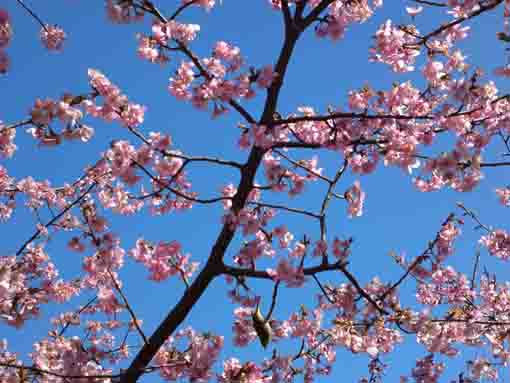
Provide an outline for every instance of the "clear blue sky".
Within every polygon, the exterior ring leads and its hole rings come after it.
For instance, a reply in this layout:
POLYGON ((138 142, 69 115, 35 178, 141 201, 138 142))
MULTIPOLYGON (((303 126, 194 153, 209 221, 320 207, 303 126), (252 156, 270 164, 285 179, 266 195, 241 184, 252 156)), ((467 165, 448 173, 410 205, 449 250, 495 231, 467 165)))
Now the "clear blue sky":
MULTIPOLYGON (((143 132, 161 131, 171 135, 176 147, 191 155, 201 154, 244 160, 247 153, 236 149, 238 116, 233 112, 227 117, 211 121, 209 113, 198 112, 189 105, 174 99, 167 91, 168 80, 180 58, 163 67, 142 61, 136 55, 136 32, 150 33, 150 21, 121 27, 107 22, 102 1, 66 1, 28 2, 47 23, 61 25, 69 35, 61 54, 49 54, 38 41, 39 26, 13 1, 0 3, 10 11, 15 35, 7 50, 12 62, 11 72, 0 80, 0 120, 10 123, 25 118, 36 97, 58 97, 64 92, 88 92, 87 69, 94 68, 103 72, 133 100, 148 107, 143 132)), ((395 281, 401 273, 387 255, 390 250, 403 251, 411 258, 421 253, 449 213, 455 210, 456 200, 479 211, 483 220, 494 226, 508 228, 506 210, 499 205, 493 189, 510 183, 507 169, 487 170, 482 184, 472 193, 462 194, 447 190, 430 194, 418 193, 402 170, 380 167, 375 174, 359 178, 350 174, 338 186, 341 193, 356 179, 360 179, 367 198, 364 217, 347 220, 345 204, 338 200, 330 207, 330 234, 355 237, 350 268, 364 282, 377 275, 384 281, 395 281)), ((290 67, 280 101, 280 113, 286 114, 305 104, 325 112, 327 105, 345 105, 347 92, 368 82, 376 89, 386 90, 395 81, 418 78, 414 74, 394 75, 385 65, 368 62, 368 50, 372 43, 371 37, 381 23, 390 17, 398 23, 410 22, 400 1, 389 1, 365 24, 352 26, 341 41, 318 40, 310 30, 300 41, 290 67)), ((217 39, 238 45, 248 64, 258 67, 274 62, 282 41, 281 15, 271 10, 265 0, 247 1, 225 0, 208 14, 199 9, 190 11, 183 20, 201 24, 201 33, 192 47, 199 56, 208 56, 217 39)), ((93 163, 114 139, 127 139, 139 145, 120 125, 87 119, 97 132, 90 144, 67 144, 51 149, 40 148, 21 130, 16 139, 19 150, 12 159, 0 161, 17 178, 31 175, 38 179, 49 179, 55 185, 75 179, 86 165, 93 163)), ((220 228, 222 206, 197 207, 190 212, 154 217, 144 213, 131 217, 112 216, 111 226, 120 236, 127 251, 140 236, 153 241, 178 239, 193 259, 203 263, 220 228)), ((181 295, 183 288, 175 279, 158 285, 146 280, 147 271, 127 258, 127 265, 121 272, 127 295, 149 334, 181 295)), ((234 355, 242 360, 271 357, 271 347, 263 353, 257 342, 242 350, 232 348, 230 334, 235 305, 229 303, 223 281, 216 281, 192 312, 186 323, 198 329, 226 335, 222 360, 234 355)), ((493 37, 502 27, 502 10, 474 22, 469 45, 461 45, 470 63, 489 72, 506 62, 503 46, 493 37)), ((8 339, 13 351, 24 353, 49 329, 47 319, 60 310, 60 306, 44 306, 41 321, 32 321, 19 331, 0 324, 0 336, 8 339)), ((33 218, 21 209, 13 219, 0 227, 0 254, 11 254, 32 232, 33 218)), ((234 173, 196 165, 189 175, 201 196, 215 196, 226 183, 237 182, 234 173)), ((427 352, 410 337, 403 346, 382 360, 392 364, 386 380, 395 381, 399 375, 409 373, 416 359, 427 352)), ((330 380, 350 382, 366 374, 367 357, 340 351, 330 380)), ((80 256, 65 249, 66 234, 60 234, 46 247, 66 279, 82 271, 80 256)), ((283 320, 302 303, 313 306, 318 288, 310 281, 303 290, 283 289, 275 317, 283 320)), ((479 234, 474 232, 472 222, 467 221, 450 262, 464 272, 470 270, 479 234)), ((305 233, 317 240, 317 228, 309 223, 281 214, 277 221, 286 222, 297 237, 305 233)), ((319 208, 321 186, 314 187, 304 196, 289 201, 290 206, 319 208)), ((419 30, 426 31, 449 17, 437 11, 427 11, 418 21, 419 30)), ((337 154, 321 152, 321 163, 326 175, 332 175, 340 160, 337 154)), ((482 263, 507 278, 506 264, 491 262, 483 252, 482 263)), ((256 116, 260 116, 261 96, 245 105, 256 116)), ((168 14, 178 5, 178 1, 158 1, 168 14)), ((270 283, 253 284, 268 299, 270 283)), ((320 276, 323 281, 345 282, 338 274, 320 276)), ((286 342, 283 349, 296 353, 299 343, 286 342)), ((508 80, 498 79, 498 86, 503 93, 508 90, 508 80)), ((229 261, 238 249, 233 245, 225 257, 229 261)), ((86 300, 79 297, 68 307, 75 307, 86 300)), ((473 351, 463 350, 462 358, 473 357, 473 351)), ((403 289, 408 294, 414 294, 413 285, 403 289)), ((141 381, 155 381, 153 375, 141 381)), ((490 160, 497 160, 495 149, 490 160)), ((416 66, 421 69, 423 56, 416 66)), ((256 179, 264 182, 262 173, 256 179)))

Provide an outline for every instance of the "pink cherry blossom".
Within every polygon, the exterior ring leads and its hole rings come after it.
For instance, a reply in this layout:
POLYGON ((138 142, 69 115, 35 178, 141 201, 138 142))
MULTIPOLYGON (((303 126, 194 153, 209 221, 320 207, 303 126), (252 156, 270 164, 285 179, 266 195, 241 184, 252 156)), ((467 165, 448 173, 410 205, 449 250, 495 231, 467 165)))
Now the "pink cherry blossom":
POLYGON ((3 49, 0 48, 0 74, 4 74, 8 71, 10 64, 9 58, 3 49))
POLYGON ((348 209, 348 216, 351 218, 356 217, 360 217, 363 213, 363 209, 364 203, 366 196, 365 192, 362 191, 359 181, 355 181, 353 185, 344 193, 345 197, 349 204, 348 209))
POLYGON ((142 239, 139 239, 136 244, 136 247, 130 251, 130 256, 134 258, 137 262, 143 263, 151 273, 149 279, 159 282, 176 275, 182 278, 189 278, 198 267, 198 262, 189 262, 190 254, 182 255, 180 244, 174 241, 167 243, 162 242, 155 245, 150 244, 142 239))
POLYGON ((172 20, 165 24, 160 22, 155 23, 152 28, 153 35, 156 41, 161 44, 166 44, 169 39, 174 39, 179 41, 182 43, 188 43, 195 39, 197 34, 200 30, 200 26, 195 24, 183 24, 176 22, 172 20))
POLYGON ((17 147, 14 143, 14 139, 16 135, 16 129, 8 129, 4 126, 0 120, 0 153, 4 158, 8 158, 12 157, 17 148, 17 147))
POLYGON ((189 0, 182 0, 183 5, 184 4, 187 4, 193 2, 193 4, 200 6, 204 8, 208 11, 212 9, 216 3, 216 0, 201 0, 197 1, 189 0))
POLYGON ((8 12, 4 9, 0 9, 0 49, 4 48, 8 45, 10 40, 12 36, 12 29, 8 12))
POLYGON ((491 255, 504 260, 508 260, 510 257, 510 235, 506 231, 502 230, 496 230, 480 238, 480 243, 486 247, 491 255))
POLYGON ((499 198, 500 203, 506 206, 510 206, 510 188, 506 187, 508 188, 499 188, 495 190, 495 191, 499 198))
POLYGON ((268 88, 278 75, 277 73, 273 71, 273 66, 269 65, 262 68, 257 77, 257 83, 259 87, 264 88, 268 88))
POLYGON ((54 26, 46 25, 45 28, 42 28, 40 34, 41 40, 46 48, 51 51, 58 51, 62 50, 63 44, 67 36, 63 29, 59 28, 58 26, 54 26))
POLYGON ((494 73, 496 76, 509 77, 510 77, 510 65, 507 65, 503 67, 497 67, 495 70, 494 68, 494 73))
POLYGON ((276 281, 280 281, 284 282, 289 287, 300 287, 305 283, 306 279, 303 273, 302 269, 293 267, 289 261, 285 259, 283 259, 279 262, 276 270, 270 269, 267 270, 268 274, 276 281))
POLYGON ((137 10, 131 4, 123 2, 119 2, 114 0, 108 0, 105 2, 107 15, 109 20, 114 23, 122 24, 140 21, 143 19, 144 13, 137 10))
POLYGON ((407 13, 412 17, 414 17, 422 12, 424 8, 422 6, 418 6, 416 7, 407 7, 405 8, 407 13))
POLYGON ((238 71, 241 67, 243 63, 243 59, 240 54, 240 50, 238 47, 232 46, 227 43, 223 41, 218 41, 213 50, 213 57, 218 58, 216 59, 221 59, 229 63, 228 71, 233 72, 238 71))
MULTIPOLYGON (((349 218, 362 216, 366 195, 354 177, 385 171, 383 179, 396 169, 421 192, 445 190, 425 199, 483 190, 482 184, 509 165, 502 155, 509 155, 510 102, 498 79, 485 74, 469 44, 481 28, 469 29, 473 23, 496 22, 496 43, 505 44, 510 37, 510 1, 448 0, 413 26, 416 17, 434 4, 399 5, 411 24, 389 19, 374 29, 368 60, 386 64, 395 78, 361 83, 339 92, 336 101, 295 103, 291 76, 316 76, 322 61, 337 70, 335 55, 323 55, 304 71, 295 73, 295 56, 303 39, 315 36, 338 40, 354 34, 382 5, 382 0, 267 0, 281 26, 281 50, 257 59, 239 40, 213 32, 215 13, 206 12, 222 2, 214 0, 182 0, 168 9, 151 1, 106 0, 104 9, 111 23, 126 24, 149 18, 149 22, 117 28, 135 35, 131 55, 161 65, 170 95, 217 120, 215 134, 234 145, 232 154, 208 139, 207 126, 165 126, 154 132, 145 124, 147 108, 98 69, 88 69, 88 85, 59 97, 44 89, 19 119, 8 112, 0 130, 0 222, 17 225, 28 216, 31 227, 25 235, 20 225, 21 243, 9 244, 0 257, 0 321, 19 329, 49 315, 44 335, 34 339, 32 352, 23 354, 17 342, 0 341, 0 381, 55 383, 89 379, 102 383, 144 379, 143 374, 156 373, 164 381, 267 383, 315 382, 334 373, 336 360, 347 353, 363 355, 369 374, 359 382, 379 382, 385 374, 400 376, 394 361, 404 341, 416 343, 426 353, 400 377, 400 382, 495 381, 510 359, 507 342, 510 305, 510 284, 484 257, 488 254, 464 257, 477 246, 499 260, 510 260, 510 234, 504 229, 491 226, 487 212, 468 209, 461 203, 444 214, 439 229, 423 233, 426 216, 414 221, 413 231, 423 242, 412 249, 400 249, 401 244, 380 244, 382 263, 388 251, 393 268, 366 269, 367 257, 357 253, 369 241, 358 224, 343 225, 336 209, 345 201, 349 218), (132 288, 138 271, 167 291, 169 305, 159 322, 146 327, 132 288), (209 331, 212 325, 195 309, 211 293, 218 305, 233 303, 224 319, 230 320, 233 348, 224 348, 224 338, 209 331), (27 138, 36 140, 33 155, 42 160, 41 149, 54 147, 58 159, 86 161, 70 176, 50 168, 35 169, 51 178, 32 175, 31 150, 23 149, 27 138), (209 244, 199 231, 172 240, 172 229, 187 229, 178 216, 160 217, 175 212, 189 212, 191 227, 208 213, 207 220, 218 225, 209 244), (88 142, 98 130, 101 152, 92 157, 63 151, 80 142, 88 142), (136 233, 160 219, 167 232, 161 239, 153 232, 131 238, 119 221, 130 220, 136 233), (236 348, 248 346, 261 351, 271 342, 260 358, 241 359, 236 348), (197 239, 201 254, 191 256, 184 250, 197 239), (210 153, 189 152, 179 145, 189 141, 195 149, 208 148, 210 153), (198 318, 199 331, 186 325, 190 312, 198 318), (469 234, 475 225, 482 233, 476 243, 469 234), (226 296, 212 292, 226 281, 226 296), (211 39, 199 42, 200 31, 211 39), (211 17, 211 24, 194 24, 211 17), (191 142, 181 134, 192 132, 191 142), (459 244, 461 230, 468 233, 459 244), (117 122, 108 130, 101 125, 117 122)), ((0 8, 0 73, 9 71, 10 45, 16 41, 8 12, 0 8)), ((67 37, 62 28, 45 24, 40 37, 48 50, 60 51, 67 37)), ((43 25, 53 15, 22 3, 24 16, 43 25)), ((501 183, 495 193, 501 205, 510 205, 510 188, 501 183)), ((496 76, 510 77, 504 56, 494 64, 496 76)), ((29 65, 41 61, 20 56, 11 60, 29 65)), ((163 100, 171 117, 178 103, 163 100)), ((347 51, 340 64, 356 58, 347 51)), ((144 78, 142 69, 128 78, 144 78)))
POLYGON ((387 20, 385 24, 381 25, 380 29, 376 33, 375 39, 376 39, 375 47, 371 48, 371 60, 385 63, 391 66, 394 72, 404 72, 413 71, 415 59, 419 54, 419 50, 411 46, 415 43, 415 38, 410 34, 403 31, 392 24, 391 20, 387 20))

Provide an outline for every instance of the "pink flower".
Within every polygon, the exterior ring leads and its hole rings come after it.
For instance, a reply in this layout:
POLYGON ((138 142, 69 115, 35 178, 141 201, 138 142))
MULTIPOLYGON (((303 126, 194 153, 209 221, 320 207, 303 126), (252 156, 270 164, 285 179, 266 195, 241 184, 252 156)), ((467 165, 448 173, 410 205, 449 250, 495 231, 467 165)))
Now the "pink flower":
POLYGON ((16 129, 6 129, 0 120, 0 155, 6 158, 11 158, 17 148, 17 147, 14 143, 14 139, 16 135, 16 129))
POLYGON ((268 382, 268 378, 265 375, 263 369, 258 366, 253 362, 248 362, 241 364, 239 360, 235 358, 231 358, 223 362, 223 372, 218 377, 218 381, 221 383, 229 383, 234 382, 238 380, 242 377, 242 381, 246 383, 263 383, 268 382))
POLYGON ((313 256, 323 256, 327 254, 328 247, 328 243, 327 242, 323 240, 320 240, 316 242, 315 247, 313 252, 313 256))
POLYGON ((121 117, 123 125, 130 128, 134 128, 138 126, 143 123, 144 119, 144 115, 147 107, 137 104, 129 104, 122 110, 121 117))
POLYGON ((112 289, 104 287, 99 287, 97 295, 99 301, 98 305, 101 311, 105 312, 107 314, 113 314, 122 310, 122 306, 117 299, 112 289))
POLYGON ((506 231, 502 230, 495 230, 485 236, 482 236, 479 241, 482 245, 486 246, 488 250, 491 255, 506 261, 510 259, 510 235, 506 231))
POLYGON ((496 189, 496 194, 498 195, 500 203, 506 206, 510 206, 510 188, 508 187, 504 188, 502 188, 496 189))
POLYGON ((0 48, 0 74, 4 74, 8 71, 10 63, 9 59, 6 53, 0 48))
MULTIPOLYGON (((226 185, 222 190, 222 196, 227 197, 232 197, 236 194, 237 190, 231 182, 230 184, 226 185)), ((230 199, 226 199, 222 201, 224 209, 227 210, 231 209, 232 204, 232 200, 230 199)))
POLYGON ((154 164, 154 168, 158 174, 162 177, 168 177, 176 175, 181 168, 183 164, 183 160, 175 157, 169 158, 157 158, 154 164))
POLYGON ((9 16, 8 12, 4 9, 0 8, 0 49, 6 47, 9 43, 10 40, 12 36, 12 29, 10 23, 9 16))
POLYGON ((137 240, 135 248, 130 251, 129 255, 134 258, 137 262, 143 263, 151 273, 149 279, 159 282, 163 281, 172 276, 178 276, 181 278, 189 278, 198 267, 198 262, 189 262, 190 254, 183 255, 181 251, 181 246, 177 241, 167 242, 160 242, 155 246, 142 239, 137 240))
POLYGON ((200 26, 195 24, 182 24, 173 20, 172 20, 167 23, 158 22, 154 23, 152 28, 153 36, 158 43, 162 44, 166 44, 168 40, 173 39, 177 40, 184 44, 188 43, 192 41, 196 38, 196 34, 200 31, 200 26))
POLYGON ((268 66, 263 67, 258 74, 257 79, 257 83, 259 87, 264 88, 269 88, 271 84, 277 76, 278 75, 277 73, 273 71, 273 69, 272 65, 268 65, 268 66))
POLYGON ((139 42, 137 50, 139 57, 153 63, 165 63, 169 61, 169 58, 158 49, 156 43, 151 39, 142 35, 137 36, 139 42))
POLYGON ((193 1, 194 4, 204 8, 208 11, 213 8, 216 2, 215 0, 182 0, 182 3, 185 4, 189 3, 193 1))
POLYGON ((40 100, 42 99, 36 99, 35 104, 33 108, 30 112, 31 116, 33 122, 39 125, 48 125, 56 116, 56 104, 54 100, 50 99, 40 100))
POLYGON ((346 240, 340 240, 339 238, 335 238, 333 242, 333 252, 334 256, 338 259, 346 259, 350 253, 350 247, 352 243, 352 238, 350 238, 346 240))
POLYGON ((359 181, 355 181, 353 185, 346 191, 344 195, 348 203, 348 215, 350 218, 355 217, 360 217, 363 213, 363 207, 366 195, 361 189, 359 181))
POLYGON ((431 354, 424 358, 416 361, 416 367, 412 369, 412 376, 417 383, 435 383, 439 382, 439 379, 445 368, 445 363, 435 363, 433 359, 435 355, 431 354))
POLYGON ((444 70, 444 66, 442 62, 429 60, 423 72, 425 77, 429 82, 433 86, 437 86, 447 73, 444 70))
POLYGON ((68 243, 68 248, 74 251, 82 253, 85 249, 85 246, 80 240, 78 237, 73 237, 68 243))
POLYGON ((62 49, 63 43, 67 36, 63 30, 57 26, 46 25, 45 28, 41 28, 40 36, 43 43, 46 48, 51 51, 59 51, 62 49))
POLYGON ((507 65, 503 67, 498 67, 493 71, 494 75, 499 76, 506 77, 510 77, 510 65, 507 65))
POLYGON ((279 263, 276 270, 272 269, 267 269, 268 274, 276 281, 281 281, 286 283, 287 287, 301 287, 306 280, 301 268, 295 268, 291 265, 287 259, 282 259, 279 263))
POLYGON ((469 26, 464 26, 460 24, 458 24, 446 29, 442 34, 445 38, 447 43, 451 44, 459 40, 465 39, 468 35, 470 28, 469 26))
POLYGON ((414 70, 415 57, 420 53, 419 49, 409 47, 416 43, 416 38, 397 27, 393 26, 391 20, 387 20, 385 24, 381 25, 375 36, 376 42, 375 46, 370 50, 372 54, 371 59, 373 61, 382 62, 390 65, 395 72, 408 72, 414 70))
POLYGON ((213 50, 213 57, 226 61, 230 64, 228 70, 230 72, 234 72, 239 70, 243 64, 243 60, 240 54, 240 50, 238 47, 232 46, 227 43, 223 41, 218 41, 215 46, 213 50))
POLYGON ((470 364, 470 370, 473 377, 478 380, 482 380, 497 381, 498 379, 498 370, 494 364, 490 363, 486 358, 480 357, 473 361, 470 361, 469 366, 470 364))
POLYGON ((419 7, 407 7, 405 8, 407 13, 412 17, 414 17, 419 14, 423 11, 423 7, 421 6, 417 6, 419 7))
POLYGON ((195 74, 193 70, 194 64, 191 62, 182 62, 179 68, 176 73, 175 77, 170 78, 170 84, 168 88, 171 94, 180 100, 187 100, 191 99, 192 95, 189 88, 194 79, 195 74))
POLYGON ((287 248, 292 240, 294 239, 294 236, 290 233, 285 225, 281 225, 273 229, 273 235, 279 238, 279 244, 281 249, 287 248))
POLYGON ((144 13, 137 10, 132 7, 132 4, 127 2, 121 2, 110 0, 106 0, 106 9, 108 18, 111 22, 116 23, 122 24, 134 22, 139 21, 143 19, 144 13))

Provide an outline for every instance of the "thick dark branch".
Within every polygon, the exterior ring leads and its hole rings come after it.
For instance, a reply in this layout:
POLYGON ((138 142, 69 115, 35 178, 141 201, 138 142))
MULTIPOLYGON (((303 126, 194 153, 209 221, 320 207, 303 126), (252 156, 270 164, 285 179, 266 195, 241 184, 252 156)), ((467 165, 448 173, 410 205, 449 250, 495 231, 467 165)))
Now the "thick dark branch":
POLYGON ((273 81, 267 92, 267 96, 260 122, 261 124, 268 125, 273 119, 274 114, 277 110, 278 100, 285 76, 289 62, 300 34, 301 33, 291 28, 285 28, 285 40, 278 59, 274 69, 276 73, 276 77, 273 81))
MULTIPOLYGON (((225 265, 224 265, 222 270, 222 274, 230 275, 234 277, 246 277, 260 279, 265 279, 272 280, 273 278, 267 271, 250 269, 241 268, 225 265)), ((332 264, 322 264, 318 266, 310 267, 303 269, 303 275, 308 276, 323 272, 339 270, 345 265, 345 261, 339 261, 332 264)))
MULTIPOLYGON (((176 305, 168 314, 150 338, 148 344, 144 345, 121 378, 121 383, 133 383, 137 381, 165 341, 176 329, 181 324, 215 277, 224 271, 223 262, 223 257, 234 236, 235 232, 229 225, 225 224, 211 250, 207 263, 176 305)), ((275 68, 278 75, 277 80, 269 88, 261 121, 270 121, 276 109, 278 98, 284 75, 298 37, 297 34, 286 33, 285 40, 275 68)), ((263 157, 264 152, 261 148, 253 147, 250 153, 247 162, 242 166, 241 179, 238 185, 237 192, 232 201, 232 212, 237 213, 244 207, 248 199, 249 194, 253 188, 255 175, 263 157)), ((167 22, 160 12, 156 12, 161 21, 167 22)), ((250 124, 256 122, 248 114, 250 124)))
POLYGON ((293 22, 294 22, 290 11, 289 4, 289 0, 281 0, 282 10, 282 11, 284 18, 284 23, 286 28, 292 28, 293 26, 293 22))
MULTIPOLYGON (((337 119, 349 119, 372 120, 384 119, 403 120, 436 120, 440 117, 448 118, 469 115, 483 110, 485 107, 477 107, 472 109, 464 111, 457 111, 445 116, 441 116, 429 114, 425 115, 406 115, 384 114, 373 114, 349 112, 338 112, 325 115, 302 116, 298 116, 274 120, 269 123, 268 126, 284 125, 302 122, 309 122, 313 121, 318 122, 325 122, 337 119)), ((493 105, 504 100, 508 100, 509 95, 505 94, 491 101, 490 104, 493 105)))
POLYGON ((323 0, 302 20, 298 20, 300 26, 304 29, 306 28, 314 22, 327 7, 335 1, 336 0, 323 0))
POLYGON ((355 119, 374 120, 383 119, 406 120, 428 120, 437 119, 437 116, 429 115, 404 115, 382 114, 373 115, 365 113, 338 112, 325 115, 301 116, 295 117, 291 117, 284 119, 273 120, 269 125, 271 126, 292 124, 302 122, 322 122, 331 121, 337 119, 355 119))

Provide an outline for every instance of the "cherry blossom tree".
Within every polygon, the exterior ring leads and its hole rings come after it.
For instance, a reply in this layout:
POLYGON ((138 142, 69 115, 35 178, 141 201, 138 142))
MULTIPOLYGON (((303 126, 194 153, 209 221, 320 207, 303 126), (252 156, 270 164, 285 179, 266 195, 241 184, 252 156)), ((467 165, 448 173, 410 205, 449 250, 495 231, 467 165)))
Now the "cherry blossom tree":
MULTIPOLYGON (((355 89, 344 89, 345 104, 302 106, 288 113, 279 101, 300 40, 314 35, 331 46, 356 34, 356 29, 384 8, 383 0, 270 0, 266 12, 279 15, 281 26, 281 50, 271 61, 260 65, 251 62, 226 35, 223 40, 207 42, 208 53, 196 47, 202 27, 187 20, 189 12, 199 11, 212 18, 217 7, 229 7, 230 0, 185 0, 171 4, 154 0, 105 0, 104 11, 111 24, 131 24, 138 30, 132 49, 150 70, 167 71, 169 79, 161 88, 174 99, 175 113, 183 102, 219 121, 236 121, 231 157, 191 153, 172 138, 172 129, 146 126, 148 107, 134 94, 125 93, 113 74, 94 67, 82 74, 89 82, 57 97, 41 95, 17 121, 0 122, 0 218, 3 226, 27 218, 19 229, 26 239, 14 249, 3 247, 0 256, 0 318, 13 337, 28 326, 37 327, 41 334, 28 353, 5 340, 0 344, 0 381, 52 383, 166 381, 268 383, 318 380, 334 374, 339 353, 347 351, 352 358, 365 357, 369 364, 359 382, 380 382, 388 371, 403 367, 386 361, 388 356, 402 353, 406 343, 418 343, 422 356, 406 369, 395 372, 402 382, 472 382, 503 379, 510 359, 510 283, 501 269, 510 258, 510 233, 463 202, 449 208, 416 255, 393 251, 385 263, 400 270, 397 279, 386 278, 383 270, 367 270, 363 276, 352 267, 360 257, 348 228, 332 225, 337 214, 358 221, 375 190, 365 190, 365 181, 385 167, 399 168, 414 188, 417 200, 422 194, 451 188, 459 200, 480 188, 486 171, 498 172, 498 187, 485 197, 510 207, 510 189, 501 178, 510 162, 510 96, 502 92, 510 67, 495 51, 493 68, 481 68, 461 51, 472 38, 471 23, 498 20, 498 34, 489 36, 494 46, 505 47, 510 41, 510 0, 414 0, 397 6, 406 13, 379 25, 365 47, 372 66, 384 66, 394 85, 383 90, 367 84, 355 89), (74 177, 61 184, 29 175, 14 175, 18 153, 30 150, 35 166, 39 152, 63 149, 71 155, 75 144, 90 145, 97 123, 112 124, 113 141, 101 143, 103 149, 85 169, 75 168, 74 177), (130 243, 115 228, 116 220, 165 216, 175 225, 192 214, 214 215, 217 228, 206 255, 188 254, 186 238, 148 239, 149 232, 130 243), (140 281, 122 276, 129 263, 148 279, 154 294, 170 295, 172 304, 156 326, 147 326, 126 290, 140 281), (200 330, 189 325, 189 316, 210 289, 220 289, 224 300, 219 303, 229 314, 233 345, 225 343, 225 334, 211 332, 207 327, 214 317, 202 321, 200 330), (207 181, 208 189, 199 188, 195 168, 224 169, 233 176, 207 181), (459 255, 455 248, 466 231, 477 237, 468 243, 474 256, 459 255), (59 272, 64 256, 78 265, 79 273, 69 276, 59 272), (460 369, 451 375, 446 373, 447 364, 455 360, 460 369), (178 281, 182 290, 163 288, 168 280, 178 281), (300 204, 300 197, 311 194, 314 205, 300 204), (301 305, 281 297, 287 293, 300 298, 301 305), (17 148, 22 136, 31 137, 31 144, 17 148), (51 323, 40 320, 51 307, 51 323), (58 239, 66 241, 63 249, 52 246, 58 239), (245 359, 242 348, 256 349, 245 359)), ((73 42, 64 25, 51 24, 43 6, 17 0, 0 6, 0 82, 8 82, 22 60, 9 52, 16 41, 14 7, 39 28, 39 40, 47 50, 63 54, 73 42)), ((202 136, 223 134, 204 129, 202 136)), ((37 55, 26 51, 26 60, 37 55)))

